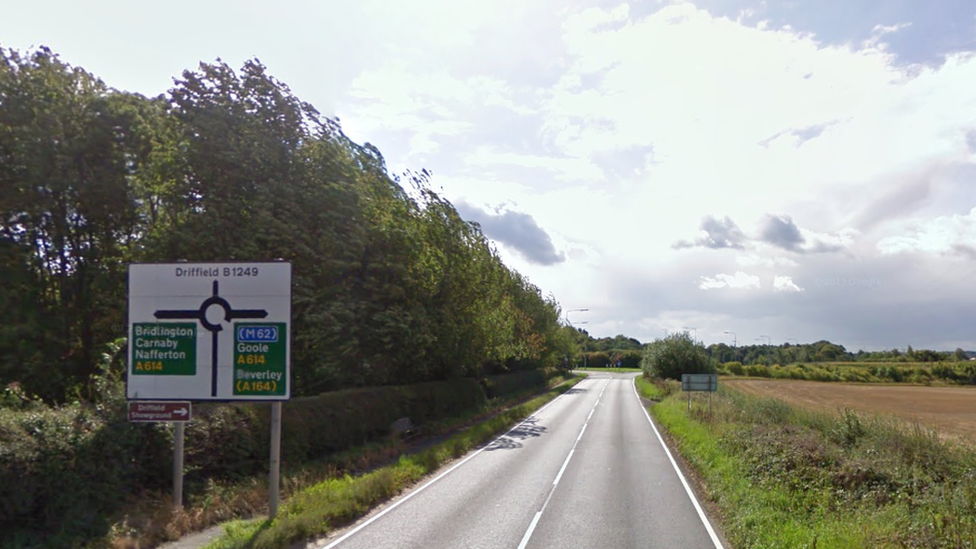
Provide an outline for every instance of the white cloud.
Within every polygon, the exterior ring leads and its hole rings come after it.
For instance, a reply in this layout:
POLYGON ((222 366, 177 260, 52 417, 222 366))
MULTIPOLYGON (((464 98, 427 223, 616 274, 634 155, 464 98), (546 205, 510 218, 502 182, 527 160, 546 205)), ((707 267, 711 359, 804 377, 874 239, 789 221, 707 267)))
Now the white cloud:
POLYGON ((760 280, 758 276, 753 275, 749 275, 738 270, 734 275, 720 273, 713 277, 702 276, 698 285, 699 289, 707 290, 724 288, 739 289, 756 289, 760 288, 760 280))
POLYGON ((848 249, 855 243, 855 238, 861 233, 856 229, 848 227, 843 229, 836 233, 822 233, 802 228, 800 228, 800 233, 804 237, 806 244, 804 250, 809 252, 840 251, 848 249))
MULTIPOLYGON (((940 254, 968 254, 964 238, 935 246, 932 235, 899 220, 907 215, 946 216, 946 192, 965 199, 953 170, 976 157, 965 136, 976 122, 976 57, 951 53, 940 67, 907 67, 897 61, 884 42, 905 25, 876 26, 870 39, 833 46, 788 26, 757 25, 763 10, 740 13, 742 22, 714 16, 690 2, 674 2, 645 17, 628 5, 578 9, 583 0, 569 7, 543 2, 514 16, 493 14, 492 27, 463 24, 475 42, 454 35, 452 46, 424 49, 394 69, 406 56, 373 68, 374 76, 357 81, 355 107, 346 118, 365 117, 376 131, 396 131, 395 143, 408 141, 449 197, 488 205, 510 200, 535 219, 567 257, 565 264, 539 269, 502 249, 506 260, 560 300, 609 311, 628 306, 615 300, 620 285, 655 295, 661 310, 646 311, 647 317, 664 318, 697 299, 686 315, 700 316, 699 328, 717 315, 755 314, 757 296, 803 291, 824 296, 823 308, 849 306, 835 286, 802 287, 783 272, 834 278, 885 278, 887 289, 896 287, 884 270, 897 251, 936 247, 940 254), (745 251, 671 249, 673 243, 694 238, 705 215, 741 223, 745 251), (771 213, 791 217, 800 239, 792 252, 767 244, 747 224, 771 213), (451 135, 424 130, 427 124, 451 121, 470 123, 451 135), (498 48, 482 41, 490 55, 473 46, 483 36, 497 37, 498 48), (756 289, 766 286, 771 292, 699 292, 711 289, 756 289), (668 285, 685 285, 685 295, 668 285)), ((907 273, 903 287, 921 286, 934 268, 907 273)), ((873 300, 883 293, 862 291, 855 296, 873 300)), ((869 31, 878 20, 859 23, 869 31)))
POLYGON ((922 220, 913 220, 905 224, 904 234, 883 238, 877 244, 877 248, 882 254, 889 255, 907 252, 921 251, 935 254, 954 255, 969 258, 976 258, 976 210, 976 206, 966 215, 951 215, 922 220))
POLYGON ((552 157, 506 152, 496 152, 486 147, 479 147, 471 154, 467 155, 463 158, 469 165, 480 167, 506 165, 546 170, 554 173, 563 179, 590 180, 599 179, 603 174, 602 170, 587 160, 573 157, 552 157))
POLYGON ((785 291, 792 292, 801 292, 805 290, 794 283, 791 276, 775 276, 773 283, 773 290, 777 292, 785 291))
POLYGON ((793 267, 797 266, 797 262, 788 258, 780 256, 765 257, 755 254, 736 255, 736 261, 739 265, 747 267, 757 266, 768 267, 793 267))
POLYGON ((887 26, 879 24, 874 26, 872 30, 877 36, 893 33, 905 28, 912 26, 910 22, 906 23, 901 23, 887 26))

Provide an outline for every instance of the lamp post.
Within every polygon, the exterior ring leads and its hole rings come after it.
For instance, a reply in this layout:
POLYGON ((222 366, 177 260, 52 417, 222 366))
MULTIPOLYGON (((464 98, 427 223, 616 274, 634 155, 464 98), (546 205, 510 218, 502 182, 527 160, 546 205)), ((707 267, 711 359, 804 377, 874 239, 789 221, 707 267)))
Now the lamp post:
POLYGON ((669 332, 668 328, 662 326, 661 328, 664 332, 665 333, 665 337, 668 337, 669 333, 667 332, 669 332))
POLYGON ((731 331, 725 331, 722 333, 726 334, 730 334, 733 335, 733 347, 736 347, 737 345, 736 333, 731 331))
POLYGON ((693 330, 694 334, 694 342, 698 343, 697 342, 697 328, 695 327, 682 327, 682 329, 687 330, 693 330))
MULTIPOLYGON (((768 346, 771 345, 771 338, 767 335, 760 335, 757 339, 762 342, 764 337, 765 339, 764 343, 768 346)), ((766 360, 767 366, 769 365, 770 361, 769 357, 767 353, 768 349, 764 349, 764 353, 763 353, 766 360)))
MULTIPOLYGON (((567 321, 570 326, 575 328, 569 318, 569 313, 574 312, 588 312, 589 308, 578 308, 566 310, 564 315, 567 321)), ((586 351, 587 341, 589 337, 587 333, 587 335, 585 335, 583 351, 584 365, 584 369, 586 369, 586 351)), ((588 323, 584 321, 583 322, 579 322, 580 325, 588 323)))

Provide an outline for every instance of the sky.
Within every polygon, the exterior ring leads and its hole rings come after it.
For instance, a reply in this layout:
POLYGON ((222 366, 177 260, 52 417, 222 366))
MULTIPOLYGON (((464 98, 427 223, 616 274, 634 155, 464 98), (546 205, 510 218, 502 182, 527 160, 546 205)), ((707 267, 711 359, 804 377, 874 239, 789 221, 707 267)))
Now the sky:
POLYGON ((119 0, 0 2, 0 46, 24 50, 45 45, 117 88, 153 96, 166 92, 182 71, 219 58, 234 66, 256 57, 298 96, 339 122, 354 141, 374 143, 384 155, 391 173, 425 168, 433 173, 431 187, 452 202, 464 219, 479 223, 505 262, 559 302, 567 321, 597 337, 623 334, 646 342, 685 329, 706 344, 833 340, 855 351, 897 348, 976 349, 976 4, 968 0, 728 0, 623 2, 595 0, 240 1, 232 3, 174 0, 165 4, 119 0))

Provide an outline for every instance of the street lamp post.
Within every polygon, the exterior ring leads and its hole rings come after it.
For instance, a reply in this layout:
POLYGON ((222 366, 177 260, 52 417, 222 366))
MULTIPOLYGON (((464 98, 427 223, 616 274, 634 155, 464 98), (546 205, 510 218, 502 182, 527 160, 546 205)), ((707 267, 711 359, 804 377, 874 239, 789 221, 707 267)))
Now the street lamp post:
MULTIPOLYGON (((570 326, 575 328, 569 318, 569 313, 574 312, 586 312, 590 309, 586 308, 577 308, 567 310, 564 315, 567 321, 570 326)), ((588 337, 590 336, 586 335, 584 341, 583 353, 584 363, 584 369, 586 369, 586 348, 588 337)), ((583 322, 579 322, 580 325, 588 323, 584 321, 583 322)))
MULTIPOLYGON (((760 335, 758 339, 764 342, 767 346, 771 346, 771 338, 767 335, 760 335), (765 341, 762 339, 765 338, 765 341)), ((764 356, 766 360, 767 367, 770 363, 769 355, 767 353, 769 349, 764 349, 764 356)))
POLYGON ((722 333, 726 334, 730 334, 733 335, 733 347, 736 347, 737 345, 736 333, 731 331, 725 331, 722 333))
POLYGON ((693 330, 694 334, 694 340, 697 344, 697 328, 695 327, 682 327, 682 329, 687 330, 693 330))

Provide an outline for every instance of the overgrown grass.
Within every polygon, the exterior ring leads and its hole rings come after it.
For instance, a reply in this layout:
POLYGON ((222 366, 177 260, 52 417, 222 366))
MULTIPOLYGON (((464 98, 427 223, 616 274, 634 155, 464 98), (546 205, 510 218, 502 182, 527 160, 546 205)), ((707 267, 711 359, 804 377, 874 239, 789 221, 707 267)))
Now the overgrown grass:
POLYGON ((744 365, 735 361, 718 365, 718 373, 723 375, 830 382, 905 383, 928 385, 939 384, 972 385, 976 384, 976 362, 902 363, 833 362, 821 363, 796 363, 783 366, 778 364, 768 365, 758 364, 744 365))
POLYGON ((396 463, 359 476, 345 475, 338 478, 331 478, 300 491, 286 501, 274 520, 262 519, 232 522, 226 525, 224 535, 208 545, 206 549, 277 549, 324 534, 335 528, 348 524, 366 513, 374 506, 393 497, 451 460, 457 458, 523 419, 546 403, 569 389, 581 380, 582 376, 569 380, 528 401, 508 409, 480 423, 476 424, 417 454, 401 456, 396 463))
POLYGON ((658 401, 681 390, 681 386, 680 382, 673 380, 650 379, 645 375, 636 377, 635 382, 640 396, 651 400, 658 401))
POLYGON ((915 425, 860 415, 848 410, 833 414, 796 409, 778 400, 750 396, 724 389, 713 400, 711 414, 699 405, 690 411, 679 393, 651 407, 652 414, 671 436, 682 455, 702 476, 706 497, 717 504, 725 520, 725 533, 734 547, 792 548, 801 547, 857 548, 880 547, 945 548, 976 547, 976 450, 940 440, 936 434, 915 425))

